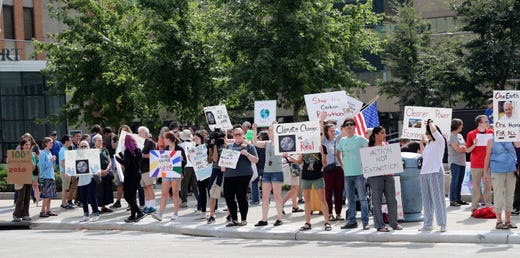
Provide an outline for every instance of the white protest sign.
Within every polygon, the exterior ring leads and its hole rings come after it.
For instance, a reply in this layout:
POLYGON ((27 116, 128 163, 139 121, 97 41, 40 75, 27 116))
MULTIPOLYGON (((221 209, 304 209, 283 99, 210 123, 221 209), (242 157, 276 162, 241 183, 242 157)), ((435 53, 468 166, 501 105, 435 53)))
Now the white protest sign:
MULTIPOLYGON (((126 135, 131 135, 137 143, 137 147, 138 147, 142 150, 144 146, 145 139, 136 134, 131 134, 125 131, 121 131, 115 153, 117 154, 119 153, 123 153, 125 149, 125 141, 126 135)), ((124 182, 124 177, 122 168, 120 163, 115 158, 115 163, 118 176, 120 180, 120 181, 124 182)))
POLYGON ((198 181, 201 181, 211 176, 212 168, 212 164, 208 163, 208 159, 207 148, 205 144, 201 144, 189 150, 188 150, 187 154, 188 158, 193 166, 196 176, 198 181))
POLYGON ((77 176, 92 175, 100 171, 101 168, 100 163, 100 149, 85 149, 83 150, 75 150, 65 151, 65 171, 68 175, 73 176, 77 176))
MULTIPOLYGON (((319 121, 320 114, 323 112, 327 113, 327 119, 332 120, 336 120, 338 124, 342 124, 346 117, 350 115, 351 117, 361 109, 360 105, 358 110, 353 110, 348 106, 347 99, 347 95, 345 91, 334 91, 336 92, 331 92, 312 94, 308 94, 304 96, 306 106, 308 115, 309 121, 319 121)), ((352 109, 356 107, 355 99, 349 98, 350 104, 352 105, 352 109)))
POLYGON ((276 100, 268 100, 264 101, 255 101, 254 112, 254 122, 260 127, 267 127, 271 125, 275 120, 276 122, 276 107, 277 103, 276 100))
POLYGON ((487 146, 488 140, 493 138, 493 134, 482 134, 478 133, 480 134, 476 134, 476 139, 477 145, 475 146, 487 146))
MULTIPOLYGON (((363 102, 356 99, 350 96, 347 96, 346 98, 347 104, 346 117, 351 118, 353 118, 356 114, 360 112, 363 105, 363 102)), ((341 125, 343 122, 344 121, 341 121, 341 125)), ((340 123, 337 124, 340 125, 340 123)))
POLYGON ((285 152, 290 154, 295 153, 299 153, 303 154, 308 153, 315 153, 320 152, 321 141, 320 134, 320 128, 319 121, 312 121, 308 122, 276 124, 274 124, 274 137, 275 155, 281 155, 285 152))
POLYGON ((214 128, 227 129, 231 129, 232 127, 228 113, 225 105, 218 105, 216 106, 204 107, 204 112, 207 122, 209 126, 210 130, 214 131, 216 129, 214 128))
POLYGON ((425 135, 426 129, 426 121, 430 119, 439 127, 443 135, 447 138, 451 130, 452 110, 451 108, 437 108, 427 107, 409 106, 405 106, 404 109, 403 128, 401 138, 416 139, 421 139, 422 136, 425 135))
POLYGON ((493 96, 494 139, 498 142, 511 142, 520 140, 520 91, 493 91, 493 96))
POLYGON ((232 150, 224 148, 222 151, 219 161, 218 166, 223 167, 235 169, 241 154, 239 151, 232 150))
POLYGON ((365 178, 376 176, 399 173, 403 172, 403 160, 402 162, 400 147, 398 143, 388 145, 369 147, 360 149, 361 160, 363 172, 365 178))

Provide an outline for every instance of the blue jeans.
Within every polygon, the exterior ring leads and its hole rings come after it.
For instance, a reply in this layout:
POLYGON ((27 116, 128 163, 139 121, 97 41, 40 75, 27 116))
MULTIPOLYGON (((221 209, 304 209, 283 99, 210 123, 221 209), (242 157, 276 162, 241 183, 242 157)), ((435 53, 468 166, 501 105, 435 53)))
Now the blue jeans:
POLYGON ((251 182, 251 196, 252 202, 257 203, 259 202, 259 187, 258 182, 259 184, 259 180, 263 175, 263 169, 258 169, 258 176, 255 180, 251 182))
POLYGON ((461 199, 461 188, 463 181, 465 173, 465 166, 461 166, 453 163, 452 162, 450 166, 451 174, 451 180, 450 185, 449 200, 453 202, 454 201, 460 201, 461 199))
POLYGON ((345 176, 345 186, 348 204, 347 209, 347 223, 350 224, 356 223, 356 212, 357 214, 356 205, 356 198, 355 193, 357 189, 358 197, 360 202, 361 210, 361 219, 363 224, 368 224, 369 220, 368 207, 366 192, 366 181, 362 174, 358 176, 345 176))

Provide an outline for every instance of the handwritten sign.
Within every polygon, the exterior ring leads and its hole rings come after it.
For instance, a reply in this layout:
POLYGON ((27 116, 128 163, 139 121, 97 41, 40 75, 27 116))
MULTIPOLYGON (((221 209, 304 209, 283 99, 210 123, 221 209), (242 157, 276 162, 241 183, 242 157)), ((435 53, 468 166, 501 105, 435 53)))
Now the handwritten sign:
POLYGON ((216 106, 204 107, 204 112, 207 122, 211 131, 215 130, 215 128, 226 129, 231 129, 232 125, 225 105, 220 105, 216 106))
POLYGON ((444 137, 448 138, 450 132, 452 116, 452 109, 448 108, 437 108, 427 107, 409 106, 405 106, 404 111, 403 128, 401 136, 402 138, 415 139, 421 139, 422 136, 425 135, 426 129, 426 121, 431 118, 435 124, 439 127, 444 137))
POLYGON ((308 94, 304 96, 307 109, 308 116, 310 121, 319 121, 320 114, 324 112, 327 113, 327 119, 332 120, 336 120, 338 124, 342 124, 344 120, 348 117, 352 117, 359 112, 361 108, 363 103, 351 97, 347 96, 346 91, 333 91, 335 92, 330 92, 314 94, 308 94))
POLYGON ((181 178, 182 172, 182 155, 180 151, 156 150, 150 150, 150 170, 149 175, 150 177, 173 178, 181 178))
POLYGON ((32 159, 32 152, 27 150, 28 151, 20 150, 7 150, 7 161, 8 159, 7 168, 8 172, 7 177, 7 184, 32 184, 32 173, 34 166, 32 159))
POLYGON ((239 151, 236 151, 228 149, 223 149, 220 157, 218 165, 222 167, 230 168, 235 169, 241 154, 239 151))
POLYGON ((493 91, 493 106, 494 128, 494 139, 499 142, 506 142, 519 141, 520 139, 520 91, 493 91))
POLYGON ((255 101, 254 114, 254 120, 256 124, 260 127, 267 127, 271 125, 275 120, 276 122, 276 107, 277 103, 276 100, 267 100, 265 101, 255 101))
MULTIPOLYGON (((136 142, 138 147, 142 150, 144 146, 145 139, 136 134, 131 134, 125 131, 121 131, 115 153, 117 154, 121 152, 122 153, 123 153, 125 149, 124 144, 125 143, 126 135, 131 135, 134 139, 136 142)), ((116 160, 115 159, 116 170, 118 174, 119 179, 123 182, 124 181, 124 177, 123 170, 120 163, 116 160)))
POLYGON ((92 175, 100 171, 101 168, 100 163, 100 149, 86 149, 84 150, 75 150, 65 151, 65 171, 68 175, 75 176, 81 176, 92 175))
POLYGON ((399 173, 403 172, 403 165, 401 155, 400 147, 398 143, 386 145, 370 147, 360 149, 361 159, 362 164, 363 174, 365 178, 376 176, 399 173))
POLYGON ((208 163, 208 159, 207 148, 205 144, 201 144, 189 150, 188 150, 187 154, 188 158, 192 164, 198 181, 202 181, 211 176, 212 170, 212 164, 208 163))
POLYGON ((274 125, 274 137, 275 155, 280 155, 285 152, 290 154, 295 153, 299 153, 303 154, 308 153, 318 153, 321 145, 320 136, 320 128, 319 121, 309 121, 311 122, 291 123, 278 124, 274 125))

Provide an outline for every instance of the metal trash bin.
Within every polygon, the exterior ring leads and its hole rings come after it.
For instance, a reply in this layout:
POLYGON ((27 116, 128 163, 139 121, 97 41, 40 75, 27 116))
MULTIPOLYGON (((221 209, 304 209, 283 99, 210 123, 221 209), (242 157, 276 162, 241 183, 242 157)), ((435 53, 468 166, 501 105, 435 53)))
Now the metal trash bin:
POLYGON ((422 155, 420 154, 409 152, 402 152, 401 155, 403 162, 403 166, 404 172, 399 174, 401 186, 401 193, 404 217, 404 222, 416 222, 423 221, 421 192, 420 183, 420 170, 422 166, 422 155))

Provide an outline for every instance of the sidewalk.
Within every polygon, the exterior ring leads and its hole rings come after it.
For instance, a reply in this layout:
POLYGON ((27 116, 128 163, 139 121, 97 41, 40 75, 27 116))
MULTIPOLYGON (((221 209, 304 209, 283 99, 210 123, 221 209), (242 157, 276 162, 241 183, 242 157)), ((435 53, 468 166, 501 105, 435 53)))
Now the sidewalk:
MULTIPOLYGON (((189 196, 189 208, 179 209, 179 219, 175 221, 170 220, 173 210, 173 204, 169 202, 165 211, 162 222, 158 222, 149 215, 137 223, 125 223, 124 219, 129 216, 129 212, 125 209, 127 203, 122 200, 123 208, 115 209, 113 213, 103 213, 97 222, 80 223, 83 213, 82 208, 78 207, 72 210, 66 210, 59 207, 61 200, 52 200, 51 205, 54 212, 58 213, 57 217, 39 218, 40 208, 31 203, 30 213, 33 220, 30 225, 31 229, 106 230, 124 230, 180 234, 198 236, 232 238, 329 241, 398 242, 470 243, 520 244, 520 229, 500 230, 495 230, 495 219, 475 219, 470 216, 470 206, 447 207, 448 217, 447 232, 442 233, 438 231, 438 227, 434 227, 434 231, 426 232, 418 232, 423 222, 402 223, 404 230, 385 233, 379 233, 374 229, 372 217, 370 217, 370 230, 362 230, 360 221, 358 219, 359 228, 344 230, 339 228, 347 222, 343 221, 332 221, 332 231, 327 232, 323 230, 323 217, 315 212, 311 219, 312 229, 301 233, 299 229, 304 223, 304 212, 291 214, 290 202, 286 204, 283 225, 274 228, 273 224, 276 219, 274 203, 270 205, 268 226, 262 227, 254 227, 257 221, 261 219, 261 205, 250 206, 248 214, 248 225, 241 227, 226 227, 225 213, 217 215, 215 224, 206 225, 206 220, 197 220, 194 212, 196 205, 195 197, 189 196)), ((0 223, 11 225, 12 214, 14 207, 12 199, 0 199, 0 223)), ((520 216, 512 216, 512 223, 520 225, 520 216)), ((219 210, 225 209, 225 202, 222 197, 219 201, 219 210)), ((346 209, 344 205, 342 213, 343 217, 346 209)), ((299 204, 302 209, 303 204, 299 204)))

